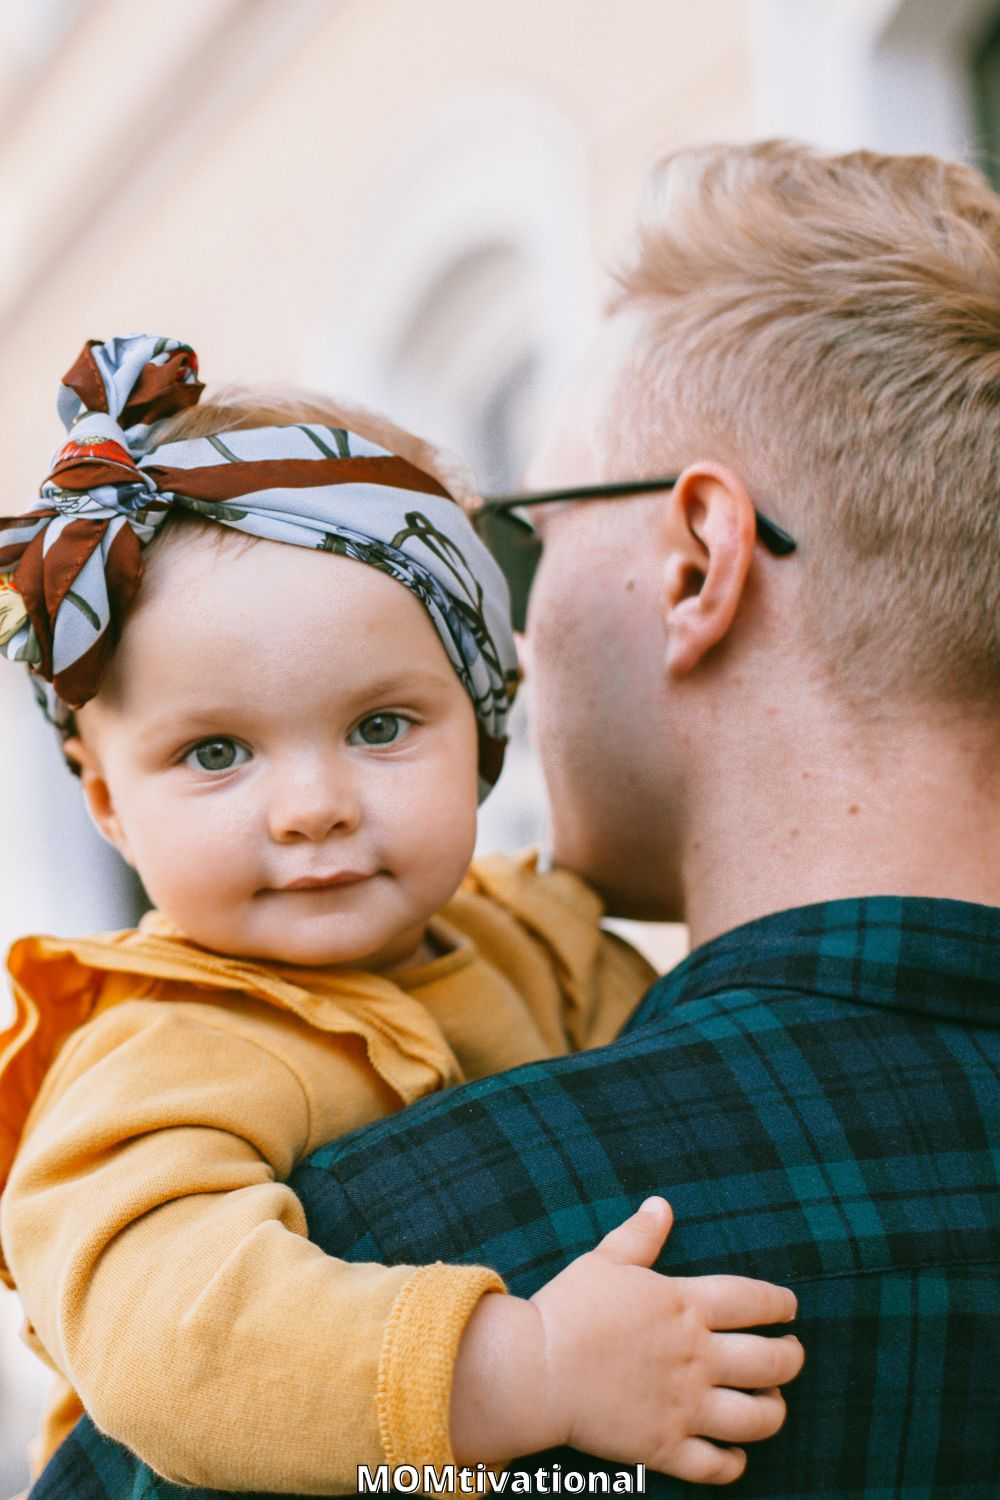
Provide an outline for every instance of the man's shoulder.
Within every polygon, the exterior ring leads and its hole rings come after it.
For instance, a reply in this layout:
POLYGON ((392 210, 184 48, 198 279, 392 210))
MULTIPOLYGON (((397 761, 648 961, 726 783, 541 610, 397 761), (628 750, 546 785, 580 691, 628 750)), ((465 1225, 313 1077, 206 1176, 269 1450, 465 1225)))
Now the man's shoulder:
POLYGON ((523 1067, 428 1100, 325 1149, 310 1165, 318 1195, 343 1190, 359 1235, 353 1253, 394 1257, 428 1236, 442 1258, 479 1254, 488 1243, 518 1290, 529 1290, 654 1190, 670 1197, 677 1220, 669 1258, 678 1268, 727 1270, 796 1281, 858 1273, 878 1275, 937 1264, 997 1262, 1000 1210, 992 1153, 1000 1150, 996 1095, 1000 1080, 1000 1004, 989 1025, 985 990, 969 999, 948 943, 935 971, 907 968, 905 945, 883 940, 880 908, 860 915, 877 932, 861 962, 855 933, 826 921, 826 945, 800 945, 797 956, 773 942, 775 924, 693 958, 654 985, 626 1032, 606 1047, 523 1067))

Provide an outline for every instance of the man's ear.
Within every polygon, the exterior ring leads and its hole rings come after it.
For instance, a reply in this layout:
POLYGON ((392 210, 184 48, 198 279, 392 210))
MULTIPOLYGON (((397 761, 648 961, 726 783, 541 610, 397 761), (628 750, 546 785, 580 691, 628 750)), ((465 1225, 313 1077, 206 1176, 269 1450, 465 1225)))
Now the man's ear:
POLYGON ((65 757, 79 768, 82 789, 89 816, 102 836, 115 847, 129 865, 134 868, 135 864, 130 845, 118 818, 108 782, 97 758, 77 735, 66 737, 63 743, 65 757))
POLYGON ((742 597, 756 539, 756 522, 753 504, 739 476, 721 464, 705 461, 689 466, 681 475, 666 500, 661 546, 663 550, 665 579, 664 618, 667 629, 667 669, 674 678, 686 675, 727 635, 742 597))

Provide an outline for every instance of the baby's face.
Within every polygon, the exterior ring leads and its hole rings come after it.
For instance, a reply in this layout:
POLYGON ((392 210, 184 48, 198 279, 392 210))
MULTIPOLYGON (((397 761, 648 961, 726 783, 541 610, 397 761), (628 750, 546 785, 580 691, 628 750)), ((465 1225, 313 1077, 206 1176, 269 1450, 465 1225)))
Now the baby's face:
POLYGON ((367 564, 264 540, 248 548, 206 545, 195 536, 171 542, 150 569, 100 692, 79 714, 85 787, 94 820, 138 870, 154 902, 195 942, 218 952, 306 965, 348 964, 380 969, 403 961, 418 947, 427 919, 451 897, 472 858, 477 806, 477 729, 474 711, 421 604, 403 587, 367 564))

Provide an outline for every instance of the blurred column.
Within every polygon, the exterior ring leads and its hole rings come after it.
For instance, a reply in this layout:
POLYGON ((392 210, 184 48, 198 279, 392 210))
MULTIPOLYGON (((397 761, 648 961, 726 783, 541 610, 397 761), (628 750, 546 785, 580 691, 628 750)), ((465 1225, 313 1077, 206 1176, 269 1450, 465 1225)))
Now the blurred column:
MULTIPOLYGON (((0 940, 4 952, 14 938, 34 929, 66 934, 131 925, 136 915, 140 894, 130 871, 96 833, 85 813, 78 783, 64 765, 55 734, 36 706, 24 669, 0 660, 0 824, 3 852, 0 862, 0 940)), ((25 1446, 37 1429, 37 1412, 51 1375, 17 1338, 22 1313, 16 1296, 0 1287, 0 1496, 10 1497, 27 1483, 25 1446)), ((0 1025, 7 1025, 12 1010, 6 983, 0 989, 0 1025)))
POLYGON ((37 1433, 38 1421, 37 1414, 52 1374, 29 1351, 19 1338, 21 1311, 17 1299, 10 1293, 0 1291, 0 1496, 5 1500, 23 1490, 28 1482, 27 1444, 37 1433))
POLYGON ((835 151, 865 147, 890 152, 929 152, 951 157, 976 158, 979 126, 976 116, 975 57, 991 27, 1000 21, 999 0, 825 0, 824 4, 803 4, 801 0, 753 0, 755 67, 758 80, 758 119, 761 134, 795 136, 835 151))
POLYGON ((132 872, 95 831, 86 813, 78 781, 66 768, 56 734, 35 704, 25 670, 0 661, 0 721, 4 730, 0 745, 0 827, 3 831, 3 856, 0 862, 0 938, 4 952, 13 938, 30 930, 72 934, 131 925, 139 909, 140 894, 132 872))

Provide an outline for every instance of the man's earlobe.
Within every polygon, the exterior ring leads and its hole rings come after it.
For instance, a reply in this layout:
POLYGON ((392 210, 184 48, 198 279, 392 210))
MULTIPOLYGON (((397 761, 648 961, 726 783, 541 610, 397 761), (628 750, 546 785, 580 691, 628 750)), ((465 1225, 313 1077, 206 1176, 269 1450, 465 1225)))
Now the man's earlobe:
POLYGON ((113 846, 131 867, 135 867, 134 857, 115 810, 109 785, 98 760, 78 736, 69 736, 63 742, 64 755, 78 768, 85 802, 89 816, 103 838, 113 846))
POLYGON ((664 611, 667 643, 666 662, 670 675, 680 677, 693 670, 730 630, 745 588, 756 536, 754 506, 740 478, 725 466, 711 462, 700 462, 685 469, 668 497, 662 542, 664 557, 664 611))

